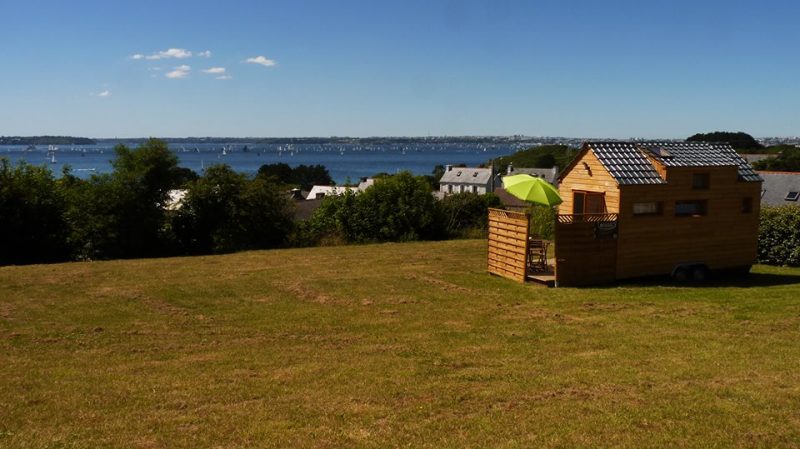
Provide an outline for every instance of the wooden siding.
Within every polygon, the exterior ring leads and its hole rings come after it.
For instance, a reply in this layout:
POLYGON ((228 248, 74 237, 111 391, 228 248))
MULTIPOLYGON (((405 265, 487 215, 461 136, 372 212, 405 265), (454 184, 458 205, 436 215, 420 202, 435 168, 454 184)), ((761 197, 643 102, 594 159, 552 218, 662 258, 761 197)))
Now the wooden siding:
POLYGON ((598 226, 617 223, 616 215, 604 215, 603 220, 595 221, 574 221, 567 215, 558 217, 555 224, 555 253, 556 261, 555 268, 556 286, 581 286, 613 282, 616 278, 617 239, 613 238, 598 238, 597 231, 598 226))
POLYGON ((573 191, 600 192, 605 194, 606 213, 616 213, 619 209, 619 187, 616 181, 597 158, 590 149, 583 156, 572 168, 561 181, 559 185, 559 191, 563 201, 559 206, 558 210, 560 214, 573 214, 573 191))
POLYGON ((524 283, 526 278, 528 246, 529 218, 528 214, 497 209, 489 209, 488 220, 488 271, 493 274, 524 283))
POLYGON ((706 264, 711 269, 727 268, 753 264, 756 258, 761 183, 737 181, 737 167, 666 167, 667 184, 657 185, 625 185, 620 188, 619 234, 617 262, 617 277, 621 279, 642 276, 669 274, 677 264, 694 262, 706 264), (691 217, 675 216, 675 202, 683 200, 707 200, 707 212, 705 216, 691 217), (633 204, 638 202, 662 202, 662 210, 660 215, 633 216, 633 204), (709 189, 692 189, 692 177, 693 173, 708 173, 710 177, 709 189), (742 213, 742 200, 747 197, 752 198, 753 209, 750 213, 742 213))

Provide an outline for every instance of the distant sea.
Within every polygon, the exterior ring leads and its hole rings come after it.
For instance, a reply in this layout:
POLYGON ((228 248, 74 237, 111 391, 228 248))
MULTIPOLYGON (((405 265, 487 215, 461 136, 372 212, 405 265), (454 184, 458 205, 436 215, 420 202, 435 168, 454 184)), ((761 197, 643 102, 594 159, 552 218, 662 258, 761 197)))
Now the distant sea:
MULTIPOLYGON (((290 145, 213 142, 197 144, 169 144, 170 149, 178 156, 180 166, 191 169, 200 174, 207 168, 215 164, 227 164, 236 171, 252 175, 256 173, 260 165, 283 162, 291 166, 320 164, 326 167, 335 181, 340 184, 348 181, 357 182, 359 178, 372 176, 378 173, 395 173, 406 170, 416 175, 429 175, 436 165, 461 164, 476 166, 497 157, 510 154, 528 146, 520 143, 387 143, 360 145, 356 144, 294 144, 290 145)), ((18 145, 0 145, 0 158, 5 157, 14 162, 22 160, 32 164, 49 166, 55 176, 60 176, 63 166, 70 165, 75 176, 86 178, 95 173, 99 174, 112 172, 111 162, 114 158, 113 144, 102 144, 80 146, 62 145, 54 152, 55 162, 50 159, 47 145, 38 145, 34 150, 18 145)))

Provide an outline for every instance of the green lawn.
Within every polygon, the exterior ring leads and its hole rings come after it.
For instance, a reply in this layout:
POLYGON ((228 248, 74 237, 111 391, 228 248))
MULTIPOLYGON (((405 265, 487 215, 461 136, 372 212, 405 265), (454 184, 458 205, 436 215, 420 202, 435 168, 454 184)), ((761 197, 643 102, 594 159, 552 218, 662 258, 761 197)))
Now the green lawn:
POLYGON ((447 447, 800 447, 800 270, 758 266, 748 279, 698 287, 649 284, 593 289, 552 289, 515 283, 486 274, 485 241, 452 241, 251 252, 224 256, 64 264, 0 268, 0 447, 44 448, 447 447))

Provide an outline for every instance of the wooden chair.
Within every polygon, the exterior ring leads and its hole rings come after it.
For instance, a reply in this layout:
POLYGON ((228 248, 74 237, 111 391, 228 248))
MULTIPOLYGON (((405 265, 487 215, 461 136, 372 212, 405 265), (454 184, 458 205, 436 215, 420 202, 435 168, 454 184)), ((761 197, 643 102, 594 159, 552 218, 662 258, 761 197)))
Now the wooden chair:
POLYGON ((531 271, 536 272, 542 272, 547 270, 547 250, 548 242, 542 239, 534 238, 529 238, 528 247, 528 266, 531 271))

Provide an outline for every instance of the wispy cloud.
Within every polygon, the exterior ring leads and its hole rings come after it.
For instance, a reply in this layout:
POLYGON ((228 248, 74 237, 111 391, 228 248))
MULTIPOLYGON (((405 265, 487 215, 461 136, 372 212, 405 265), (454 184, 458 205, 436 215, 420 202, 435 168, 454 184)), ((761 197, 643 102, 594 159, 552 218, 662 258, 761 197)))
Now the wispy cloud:
POLYGON ((251 57, 243 61, 245 63, 254 64, 258 64, 267 67, 273 67, 277 65, 276 60, 269 59, 263 56, 257 56, 251 57))
POLYGON ((177 67, 176 67, 171 71, 165 74, 165 77, 172 79, 179 79, 187 77, 191 71, 191 67, 187 65, 182 65, 177 67))
MULTIPOLYGON (((175 58, 176 59, 183 59, 192 57, 192 52, 188 50, 180 48, 170 48, 166 50, 153 53, 149 55, 146 55, 139 53, 130 56, 131 59, 138 60, 146 59, 147 60, 158 60, 175 58)), ((201 56, 209 57, 211 52, 207 51, 205 52, 201 52, 201 56)))
POLYGON ((197 56, 202 57, 210 58, 212 54, 210 50, 205 50, 207 51, 204 51, 197 53, 197 56))
POLYGON ((111 96, 111 94, 110 90, 106 90, 108 89, 105 90, 98 93, 94 93, 94 92, 89 94, 90 96, 103 97, 107 97, 111 96))
POLYGON ((214 79, 221 80, 229 80, 233 78, 231 75, 220 75, 222 76, 218 76, 214 79))
POLYGON ((212 68, 202 70, 202 72, 209 74, 214 74, 218 75, 225 74, 227 70, 223 67, 210 67, 212 68))

